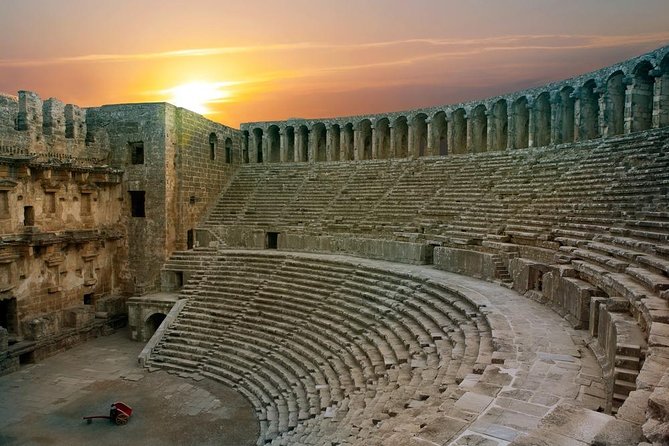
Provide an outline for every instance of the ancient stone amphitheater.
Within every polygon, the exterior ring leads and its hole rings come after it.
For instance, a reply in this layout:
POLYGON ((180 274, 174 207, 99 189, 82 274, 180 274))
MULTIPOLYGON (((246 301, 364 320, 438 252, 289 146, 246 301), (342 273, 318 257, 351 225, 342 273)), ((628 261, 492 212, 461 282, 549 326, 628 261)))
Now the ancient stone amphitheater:
MULTIPOLYGON (((98 244, 102 253, 113 248, 121 268, 106 290, 124 284, 133 338, 149 340, 139 359, 148 370, 164 369, 190 380, 212 379, 238 391, 252 403, 260 423, 259 445, 589 445, 669 444, 669 46, 620 64, 543 87, 475 102, 370 116, 246 123, 239 131, 215 124, 193 113, 164 104, 118 105, 85 110, 80 136, 124 179, 108 193, 122 218, 113 242, 98 244), (154 315, 167 313, 159 328, 154 315)), ((34 110, 53 111, 22 92, 15 108, 19 132, 34 129, 34 110)), ((62 134, 78 131, 66 113, 62 134)), ((97 320, 105 317, 102 298, 95 302, 97 320)), ((35 334, 32 349, 46 344, 35 334)))
POLYGON ((175 252, 163 268, 164 286, 184 282, 178 306, 146 352, 146 364, 194 377, 207 376, 242 392, 254 405, 262 428, 257 444, 312 445, 549 445, 667 443, 669 431, 669 290, 669 49, 663 48, 635 60, 544 87, 478 102, 376 116, 243 124, 242 161, 196 230, 194 250, 175 252))

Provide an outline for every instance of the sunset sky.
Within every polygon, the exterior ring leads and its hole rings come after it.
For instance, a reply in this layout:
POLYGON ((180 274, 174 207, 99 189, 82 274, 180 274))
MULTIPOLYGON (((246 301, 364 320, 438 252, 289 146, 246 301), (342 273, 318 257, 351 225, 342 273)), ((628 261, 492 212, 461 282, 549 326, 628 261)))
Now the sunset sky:
POLYGON ((107 2, 86 0, 0 0, 0 92, 15 94, 19 90, 33 90, 44 98, 53 97, 87 107, 112 103, 169 101, 202 112, 212 119, 236 127, 242 122, 281 119, 292 117, 320 117, 400 110, 476 99, 538 85, 602 67, 669 43, 669 1, 665 0, 380 0, 339 1, 309 0, 259 1, 253 0, 116 0, 107 2))

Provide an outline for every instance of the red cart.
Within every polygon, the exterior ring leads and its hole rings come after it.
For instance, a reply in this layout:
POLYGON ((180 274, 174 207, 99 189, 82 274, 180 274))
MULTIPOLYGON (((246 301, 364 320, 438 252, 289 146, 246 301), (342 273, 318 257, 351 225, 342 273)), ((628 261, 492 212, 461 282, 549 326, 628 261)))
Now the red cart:
POLYGON ((125 425, 128 421, 132 413, 132 408, 126 404, 122 402, 116 402, 111 405, 109 416, 102 415, 96 416, 89 416, 83 417, 87 422, 88 424, 92 423, 92 420, 98 418, 104 419, 108 419, 113 422, 117 425, 125 425))

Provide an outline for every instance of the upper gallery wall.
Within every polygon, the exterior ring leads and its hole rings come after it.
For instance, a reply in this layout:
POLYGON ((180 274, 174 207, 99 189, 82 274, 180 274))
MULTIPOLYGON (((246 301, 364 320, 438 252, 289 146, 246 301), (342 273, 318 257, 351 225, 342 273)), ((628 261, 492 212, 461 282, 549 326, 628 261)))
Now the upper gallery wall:
POLYGON ((544 146, 625 134, 669 125, 669 45, 643 55, 603 69, 539 87, 477 101, 382 114, 316 119, 291 119, 284 121, 242 123, 242 162, 300 162, 381 159, 471 153, 544 146))

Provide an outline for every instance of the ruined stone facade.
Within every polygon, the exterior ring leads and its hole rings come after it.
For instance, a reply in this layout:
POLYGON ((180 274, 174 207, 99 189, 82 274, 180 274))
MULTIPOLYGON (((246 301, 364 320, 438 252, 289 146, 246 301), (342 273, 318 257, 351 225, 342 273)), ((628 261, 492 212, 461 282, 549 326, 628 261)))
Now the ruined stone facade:
POLYGON ((127 297, 159 289, 161 266, 174 249, 186 249, 189 232, 215 198, 228 177, 235 158, 239 159, 239 132, 168 104, 140 104, 107 106, 85 109, 53 99, 42 101, 35 93, 20 91, 18 97, 0 95, 0 324, 7 332, 0 371, 16 370, 20 362, 30 362, 124 323, 127 297))

